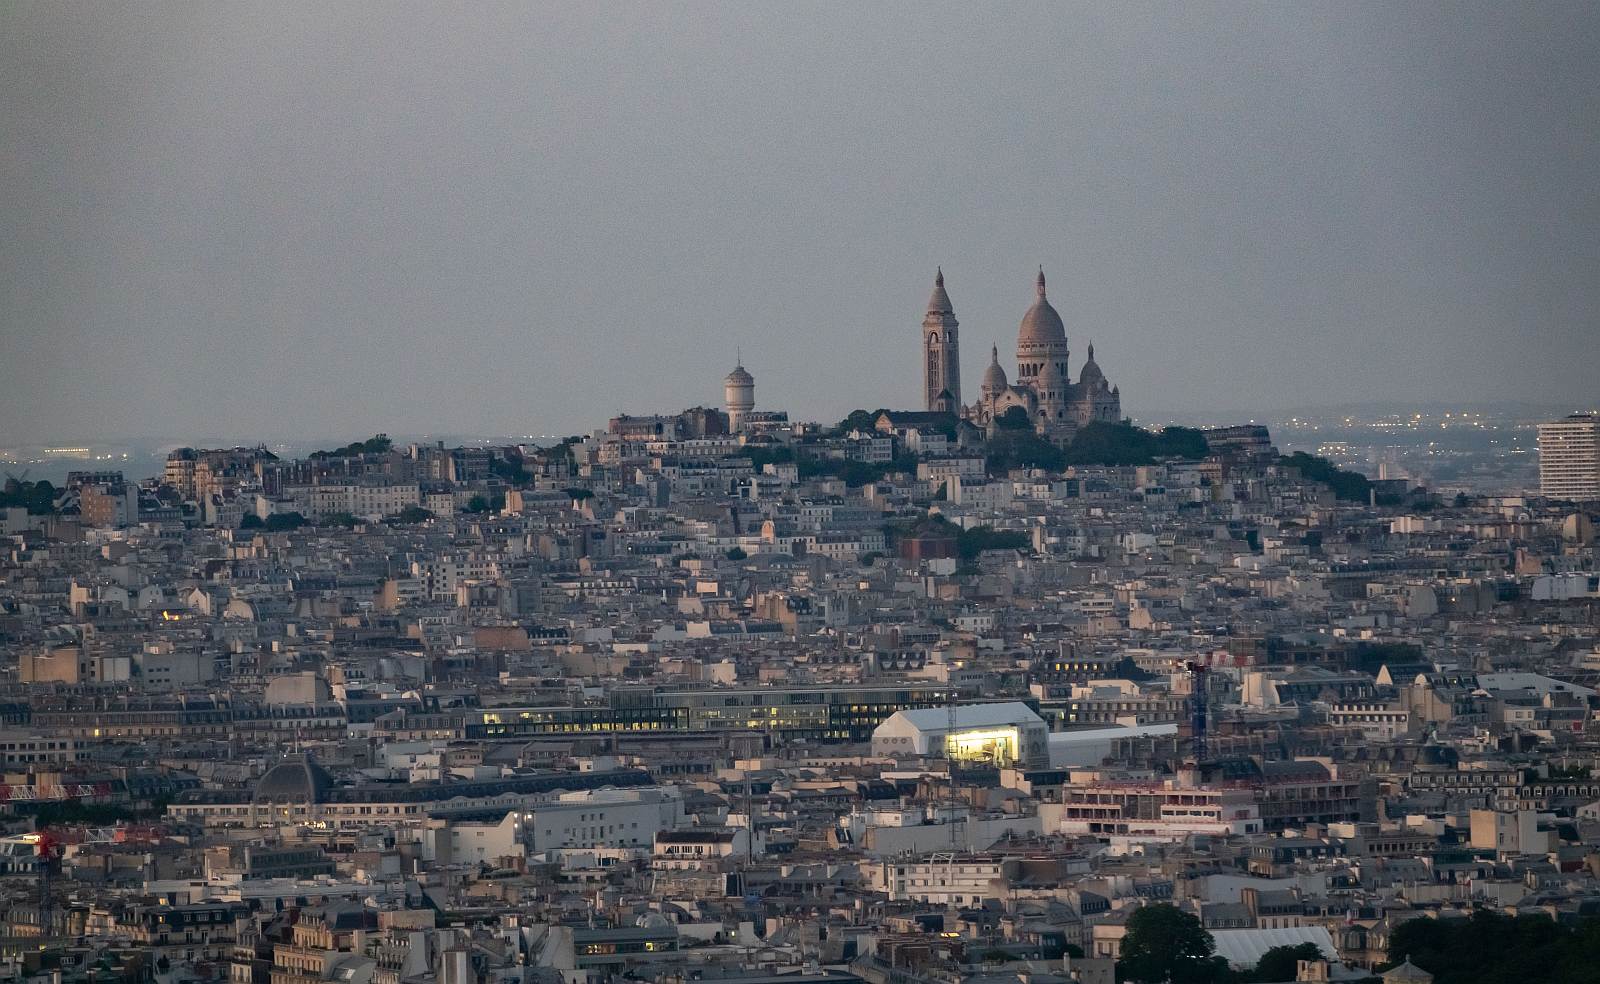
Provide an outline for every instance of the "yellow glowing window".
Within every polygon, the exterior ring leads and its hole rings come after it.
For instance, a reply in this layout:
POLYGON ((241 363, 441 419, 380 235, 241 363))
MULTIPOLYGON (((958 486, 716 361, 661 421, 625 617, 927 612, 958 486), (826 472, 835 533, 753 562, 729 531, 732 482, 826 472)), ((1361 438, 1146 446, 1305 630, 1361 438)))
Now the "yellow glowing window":
POLYGON ((1004 764, 1017 761, 1020 756, 1020 742, 1018 730, 1014 727, 978 729, 950 733, 945 740, 945 749, 947 757, 953 760, 1004 764))

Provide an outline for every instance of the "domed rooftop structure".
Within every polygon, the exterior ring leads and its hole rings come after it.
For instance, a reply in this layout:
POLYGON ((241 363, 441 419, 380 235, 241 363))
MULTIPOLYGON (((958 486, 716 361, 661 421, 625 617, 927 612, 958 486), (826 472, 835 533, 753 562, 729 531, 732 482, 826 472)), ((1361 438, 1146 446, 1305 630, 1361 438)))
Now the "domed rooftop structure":
POLYGON ((996 345, 992 345, 991 358, 991 363, 985 371, 982 379, 981 390, 985 397, 991 397, 1004 391, 1008 386, 1007 378, 1004 370, 998 360, 998 350, 996 345))
POLYGON ((1018 339, 1019 345, 1065 343, 1066 337, 1062 319, 1047 299, 1045 277, 1041 268, 1036 281, 1036 301, 1025 314, 1020 325, 1018 339))
POLYGON ((753 376, 740 364, 725 377, 725 383, 731 385, 746 386, 750 386, 754 384, 753 376))
POLYGON ((1088 385, 1092 384, 1099 385, 1106 381, 1103 373, 1095 361, 1093 343, 1087 347, 1087 360, 1081 370, 1080 375, 1080 384, 1088 385))
POLYGON ((936 276, 934 288, 928 304, 928 314, 953 314, 953 307, 945 288, 942 268, 936 268, 936 276))
POLYGON ((309 804, 322 802, 334 783, 332 776, 307 754, 274 766, 258 782, 253 799, 255 804, 309 804))
POLYGON ((1067 377, 1060 369, 1058 363, 1051 361, 1047 361, 1042 368, 1036 378, 1036 387, 1047 390, 1062 391, 1067 386, 1069 381, 1067 377))

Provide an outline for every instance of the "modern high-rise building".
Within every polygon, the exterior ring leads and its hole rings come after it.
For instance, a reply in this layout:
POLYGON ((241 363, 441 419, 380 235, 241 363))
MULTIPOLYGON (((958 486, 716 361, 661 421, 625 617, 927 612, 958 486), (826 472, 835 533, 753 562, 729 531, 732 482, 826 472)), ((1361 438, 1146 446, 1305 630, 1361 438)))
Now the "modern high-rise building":
POLYGON ((1554 498, 1574 500, 1600 500, 1600 415, 1592 413, 1577 413, 1558 421, 1540 424, 1538 428, 1540 487, 1542 495, 1554 498))

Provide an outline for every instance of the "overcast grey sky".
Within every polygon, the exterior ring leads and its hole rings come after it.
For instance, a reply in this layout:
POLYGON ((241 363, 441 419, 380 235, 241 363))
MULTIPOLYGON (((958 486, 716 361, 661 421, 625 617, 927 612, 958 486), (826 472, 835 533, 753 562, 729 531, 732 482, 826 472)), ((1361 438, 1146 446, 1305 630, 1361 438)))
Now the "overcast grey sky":
POLYGON ((1074 374, 1091 339, 1128 412, 1398 399, 1597 401, 1600 349, 1600 4, 820 4, 8 3, 0 9, 0 440, 232 433, 289 437, 423 431, 530 432, 588 430, 609 415, 715 403, 740 345, 761 405, 816 419, 919 399, 919 324, 936 263, 943 265, 962 330, 965 386, 974 392, 994 340, 1006 362, 1041 263, 1072 342, 1074 374))

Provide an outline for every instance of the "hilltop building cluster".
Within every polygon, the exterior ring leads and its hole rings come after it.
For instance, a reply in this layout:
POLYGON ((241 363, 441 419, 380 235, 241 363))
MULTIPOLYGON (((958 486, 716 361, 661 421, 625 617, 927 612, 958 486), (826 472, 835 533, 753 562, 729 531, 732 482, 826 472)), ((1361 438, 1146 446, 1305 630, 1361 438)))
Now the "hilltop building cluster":
MULTIPOLYGON (((723 407, 629 416, 551 446, 445 446, 377 438, 292 460, 259 448, 181 449, 149 480, 85 471, 43 497, 13 481, 0 522, 0 977, 52 981, 655 984, 1050 984, 1111 982, 1146 913, 1177 911, 1239 975, 1285 954, 1297 980, 1427 979, 1396 945, 1418 919, 1449 926, 1479 910, 1577 921, 1600 908, 1600 569, 1592 509, 1542 497, 1443 495, 1401 485, 1349 496, 1253 425, 1208 430, 1200 452, 1138 465, 1014 468, 988 452, 981 427, 955 427, 955 317, 939 284, 925 342, 940 358, 927 409, 863 414, 827 427, 757 408, 754 376, 740 364, 725 380, 723 407)), ((1065 338, 1041 282, 1021 334, 1017 383, 994 371, 965 417, 975 425, 1018 406, 1049 436, 1122 411, 1092 360, 1068 388, 1065 338)))
POLYGON ((1070 378, 1070 347, 1061 316, 1047 299, 1045 274, 1041 268, 1036 281, 1036 299, 1021 320, 1017 336, 1015 380, 1009 383, 996 345, 991 347, 991 360, 983 375, 978 400, 968 406, 961 403, 959 325, 940 269, 936 274, 934 287, 923 323, 923 352, 926 375, 924 387, 926 411, 953 414, 990 432, 1006 413, 1016 411, 1041 434, 1065 443, 1089 422, 1114 422, 1122 420, 1120 389, 1109 383, 1096 361, 1092 342, 1076 383, 1070 378))

